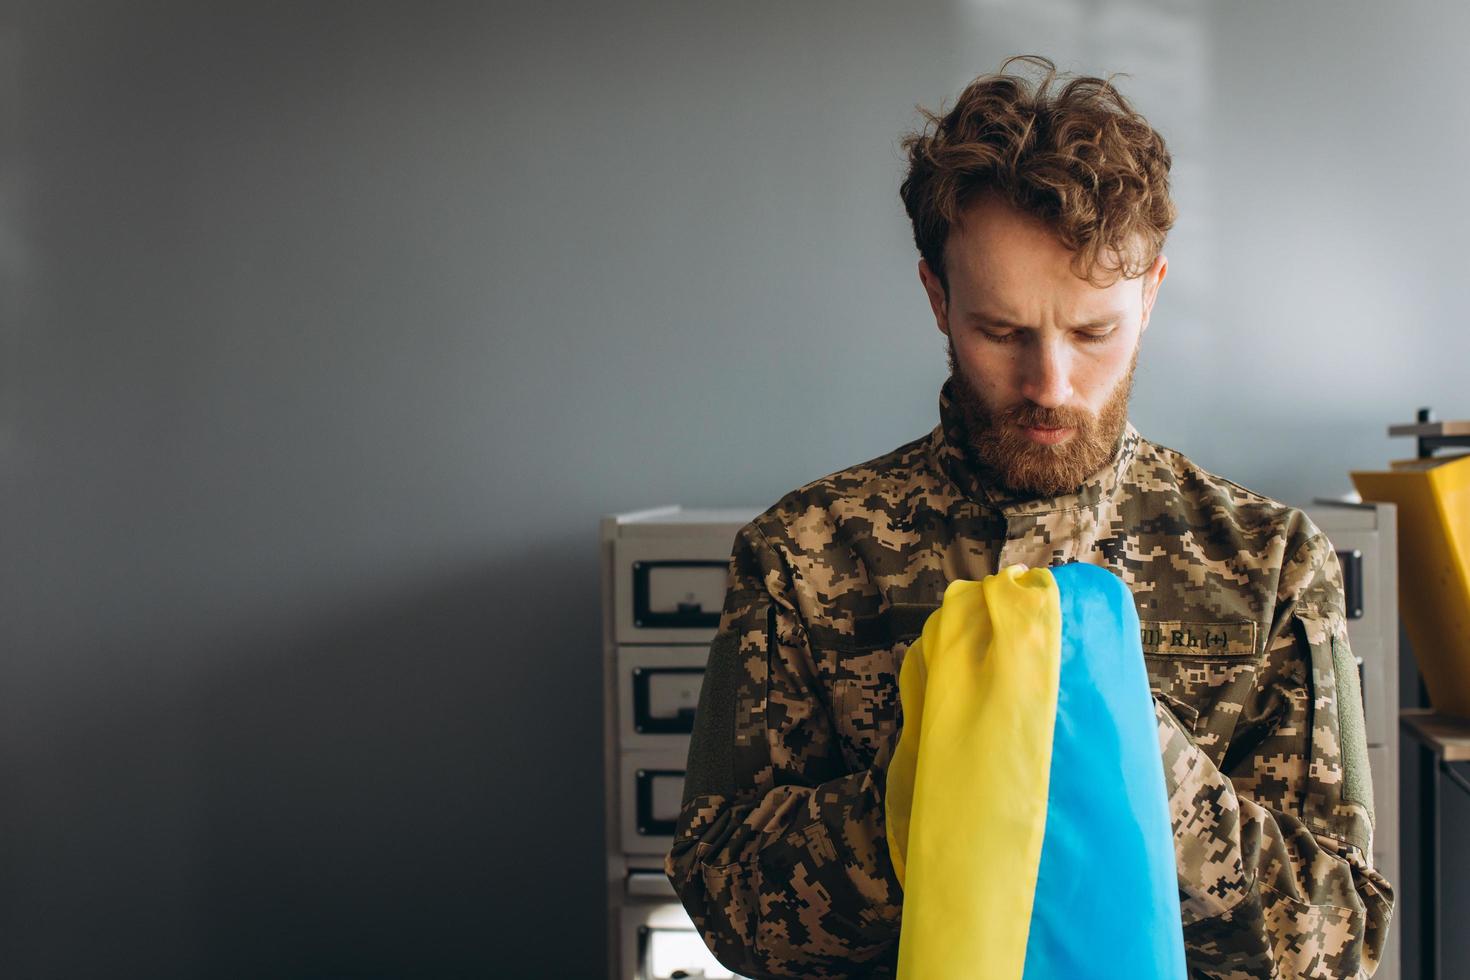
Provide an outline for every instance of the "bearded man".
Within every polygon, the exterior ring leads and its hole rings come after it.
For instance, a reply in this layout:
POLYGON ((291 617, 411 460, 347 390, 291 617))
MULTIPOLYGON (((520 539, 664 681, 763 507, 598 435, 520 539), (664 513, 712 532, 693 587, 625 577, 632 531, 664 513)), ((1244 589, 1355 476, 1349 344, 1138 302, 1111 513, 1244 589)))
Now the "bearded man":
POLYGON ((1381 956, 1393 905, 1392 887, 1372 865, 1372 803, 1361 704, 1350 666, 1340 568, 1331 544, 1303 513, 1202 469, 1179 452, 1144 439, 1126 417, 1133 370, 1168 263, 1161 248, 1174 219, 1166 143, 1108 81, 1081 76, 1054 92, 1054 65, 1031 57, 1047 73, 1038 85, 1001 71, 971 82, 952 109, 903 139, 910 165, 901 189, 919 253, 918 274, 949 349, 950 373, 939 394, 939 424, 926 436, 791 491, 740 530, 731 553, 725 602, 700 695, 681 811, 664 870, 717 959, 744 977, 892 976, 903 903, 884 834, 885 776, 902 723, 896 678, 904 654, 953 579, 979 580, 1008 565, 1096 564, 1117 574, 1135 597, 1173 828, 1186 957, 1191 977, 1368 977, 1381 956))

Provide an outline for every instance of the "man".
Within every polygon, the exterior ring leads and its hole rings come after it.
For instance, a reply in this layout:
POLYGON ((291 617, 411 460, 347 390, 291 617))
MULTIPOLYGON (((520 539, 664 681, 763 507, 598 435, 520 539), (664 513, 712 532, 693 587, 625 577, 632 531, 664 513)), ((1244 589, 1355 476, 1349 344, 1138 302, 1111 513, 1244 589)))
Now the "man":
POLYGON ((726 601, 709 659, 690 750, 684 798, 665 872, 719 960, 746 977, 892 976, 903 902, 884 838, 885 772, 903 721, 896 688, 899 663, 951 579, 980 579, 1005 566, 1090 562, 1119 574, 1136 599, 1174 831, 1185 946, 1191 977, 1367 977, 1377 967, 1393 907, 1392 886, 1371 866, 1372 808, 1360 695, 1346 635, 1341 575, 1333 547, 1303 513, 1200 469, 1180 453, 1145 440, 1126 418, 1133 368, 1168 264, 1160 249, 1173 220, 1166 144, 1107 81, 1083 77, 1052 93, 1053 65, 1035 58, 1048 72, 1037 87, 1004 72, 975 80, 951 110, 904 140, 911 167, 901 190, 920 254, 919 276, 949 347, 951 373, 940 393, 940 424, 925 437, 791 491, 738 532, 729 563, 726 601))

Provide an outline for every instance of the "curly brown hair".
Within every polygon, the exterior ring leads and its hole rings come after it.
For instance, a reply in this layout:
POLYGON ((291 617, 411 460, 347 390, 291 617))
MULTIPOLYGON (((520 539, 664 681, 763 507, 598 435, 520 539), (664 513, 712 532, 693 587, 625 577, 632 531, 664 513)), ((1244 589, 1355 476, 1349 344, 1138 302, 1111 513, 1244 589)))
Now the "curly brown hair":
POLYGON ((995 74, 979 76, 964 89, 953 108, 941 115, 916 106, 927 122, 920 130, 906 134, 900 144, 909 158, 909 170, 899 192, 911 221, 917 248, 948 294, 948 279, 943 261, 944 243, 964 208, 982 193, 995 192, 1019 210, 1044 220, 1075 255, 1071 268, 1095 286, 1143 274, 1156 259, 1177 214, 1169 193, 1171 157, 1163 139, 1106 78, 1074 77, 1056 94, 1048 90, 1058 76, 1054 62, 1037 54, 1008 57, 995 74), (1024 77, 1004 73, 1017 60, 1040 66, 1046 75, 1032 88, 1024 77))

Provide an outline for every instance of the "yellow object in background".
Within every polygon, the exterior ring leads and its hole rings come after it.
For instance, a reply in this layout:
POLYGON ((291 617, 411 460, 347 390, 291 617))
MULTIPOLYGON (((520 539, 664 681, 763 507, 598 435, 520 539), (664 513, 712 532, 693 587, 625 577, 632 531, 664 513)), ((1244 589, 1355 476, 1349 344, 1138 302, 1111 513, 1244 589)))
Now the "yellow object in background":
POLYGON ((1396 504, 1400 579, 1400 613, 1434 709, 1442 713, 1470 717, 1470 455, 1417 470, 1351 471, 1352 480, 1363 500, 1396 504))

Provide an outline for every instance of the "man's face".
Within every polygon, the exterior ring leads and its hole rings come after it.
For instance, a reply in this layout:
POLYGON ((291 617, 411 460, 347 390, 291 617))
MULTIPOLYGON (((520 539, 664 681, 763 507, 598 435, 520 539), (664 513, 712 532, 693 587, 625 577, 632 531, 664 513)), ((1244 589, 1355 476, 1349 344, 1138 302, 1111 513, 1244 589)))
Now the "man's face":
POLYGON ((1070 492, 1110 460, 1127 419, 1127 405, 1140 342, 1168 263, 1161 254, 1146 274, 1098 288, 1071 270, 1072 254, 1043 223, 988 195, 971 206, 951 231, 945 250, 949 295, 922 258, 918 268, 940 330, 948 336, 953 393, 974 450, 1010 491, 1050 496, 1070 492))

